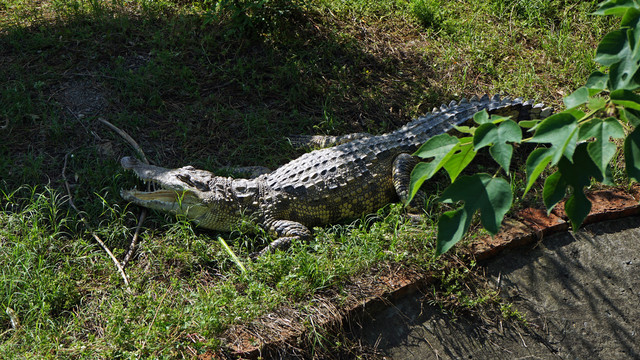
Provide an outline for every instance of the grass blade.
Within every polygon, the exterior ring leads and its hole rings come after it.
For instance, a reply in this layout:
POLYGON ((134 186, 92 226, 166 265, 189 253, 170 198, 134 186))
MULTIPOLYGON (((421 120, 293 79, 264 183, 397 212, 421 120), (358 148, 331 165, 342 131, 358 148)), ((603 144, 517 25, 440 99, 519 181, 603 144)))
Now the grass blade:
POLYGON ((243 264, 226 242, 223 238, 219 236, 218 240, 230 256, 231 257, 233 262, 239 267, 242 273, 246 273, 247 271, 243 264))

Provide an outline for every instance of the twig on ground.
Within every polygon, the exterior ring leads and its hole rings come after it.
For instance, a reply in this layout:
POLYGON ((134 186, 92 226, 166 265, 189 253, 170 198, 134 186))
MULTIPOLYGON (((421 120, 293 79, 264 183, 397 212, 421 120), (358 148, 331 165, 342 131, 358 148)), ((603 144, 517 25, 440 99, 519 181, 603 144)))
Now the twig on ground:
POLYGON ((74 112, 69 106, 66 106, 68 112, 74 116, 74 117, 80 125, 84 128, 87 133, 92 135, 97 141, 101 142, 102 140, 95 132, 87 128, 86 124, 83 122, 79 115, 74 112))
MULTIPOLYGON (((149 162, 146 157, 143 151, 134 139, 125 132, 117 127, 106 120, 102 118, 98 118, 98 122, 99 121, 121 136, 124 140, 130 144, 142 159, 144 163, 149 164, 149 162)), ((133 237, 131 241, 129 249, 122 262, 123 269, 128 263, 133 254, 136 247, 137 247, 139 235, 140 230, 146 216, 146 209, 142 209, 136 229, 133 237)), ((150 184, 149 184, 147 190, 150 190, 150 184)))
POLYGON ((106 120, 102 118, 98 118, 98 120, 118 134, 128 142, 140 156, 144 163, 149 164, 149 163, 143 151, 133 138, 132 138, 125 132, 117 127, 106 120))
POLYGON ((137 246, 139 235, 140 230, 146 216, 146 209, 143 208, 140 214, 139 220, 130 245, 129 249, 122 262, 122 267, 125 268, 134 252, 134 251, 137 246))
POLYGON ((102 240, 96 235, 88 221, 86 219, 75 205, 73 199, 70 189, 69 183, 66 177, 66 169, 69 152, 65 155, 62 173, 63 178, 67 192, 69 200, 69 204, 78 214, 81 220, 85 226, 91 233, 93 237, 102 247, 112 260, 116 266, 119 272, 123 279, 128 291, 130 291, 129 282, 125 272, 123 268, 110 250, 102 240))
POLYGON ((144 349, 146 345, 146 338, 147 340, 152 327, 156 320, 159 310, 163 303, 166 297, 172 290, 172 286, 170 286, 161 298, 159 303, 155 310, 154 315, 147 329, 142 346, 140 347, 144 349))

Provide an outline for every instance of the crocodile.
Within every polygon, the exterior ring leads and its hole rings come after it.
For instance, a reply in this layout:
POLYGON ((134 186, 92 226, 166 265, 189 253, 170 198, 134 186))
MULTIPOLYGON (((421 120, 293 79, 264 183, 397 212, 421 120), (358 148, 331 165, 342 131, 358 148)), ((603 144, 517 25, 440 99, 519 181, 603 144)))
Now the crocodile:
POLYGON ((121 195, 124 199, 144 207, 181 214, 194 221, 198 226, 219 231, 231 231, 238 228, 240 222, 248 217, 264 227, 274 239, 260 254, 288 245, 293 239, 308 240, 312 235, 310 228, 356 218, 364 214, 372 213, 389 203, 401 201, 406 204, 409 197, 410 172, 418 161, 412 154, 431 137, 447 132, 471 119, 476 112, 486 109, 489 113, 510 116, 518 120, 542 118, 549 116, 553 109, 521 99, 486 95, 481 98, 474 97, 445 105, 412 121, 392 132, 375 136, 361 133, 337 137, 308 137, 309 142, 324 147, 304 154, 273 171, 251 178, 236 178, 217 176, 210 172, 189 166, 171 169, 145 164, 132 157, 125 157, 120 161, 123 168, 134 171, 139 178, 160 185, 156 191, 121 190, 121 195))

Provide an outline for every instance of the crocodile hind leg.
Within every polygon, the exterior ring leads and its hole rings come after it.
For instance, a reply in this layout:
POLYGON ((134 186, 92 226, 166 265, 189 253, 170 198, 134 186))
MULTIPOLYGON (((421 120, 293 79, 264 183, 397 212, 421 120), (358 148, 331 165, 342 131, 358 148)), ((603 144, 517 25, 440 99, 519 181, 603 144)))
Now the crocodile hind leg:
POLYGON ((264 254, 273 252, 277 249, 285 249, 290 246, 293 240, 309 240, 311 237, 311 231, 305 226, 297 222, 288 220, 275 220, 264 223, 271 234, 275 235, 276 239, 267 246, 257 253, 252 254, 251 257, 255 258, 264 255, 264 254))
POLYGON ((418 159, 406 153, 402 153, 395 158, 392 169, 392 179, 396 192, 399 197, 401 202, 406 205, 407 209, 410 213, 421 213, 424 208, 426 194, 420 189, 409 204, 407 204, 410 194, 409 190, 410 180, 410 176, 413 169, 419 162, 418 159))

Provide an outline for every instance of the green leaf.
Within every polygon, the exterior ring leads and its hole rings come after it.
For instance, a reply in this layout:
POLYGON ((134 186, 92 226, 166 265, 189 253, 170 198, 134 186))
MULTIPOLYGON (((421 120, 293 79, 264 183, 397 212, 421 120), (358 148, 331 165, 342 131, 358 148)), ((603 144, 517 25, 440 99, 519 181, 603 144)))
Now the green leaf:
POLYGON ((543 190, 543 201, 547 210, 548 215, 552 210, 555 205, 563 199, 566 193, 567 184, 561 173, 558 171, 556 171, 545 180, 543 190))
POLYGON ((583 191, 577 191, 565 202, 565 211, 567 215, 571 221, 573 229, 578 229, 582 224, 589 213, 591 209, 592 205, 590 201, 586 197, 583 191))
POLYGON ((640 46, 637 45, 637 39, 640 39, 640 31, 638 11, 634 10, 631 15, 625 15, 626 23, 629 28, 624 28, 610 32, 604 37, 597 48, 594 60, 606 66, 609 66, 609 82, 608 87, 611 91, 622 89, 634 90, 640 88, 640 74, 638 70, 640 67, 640 46))
POLYGON ((630 55, 630 48, 626 36, 626 31, 622 29, 618 29, 606 34, 597 48, 594 60, 603 65, 610 66, 622 60, 630 55))
POLYGON ((640 86, 640 73, 637 71, 638 67, 633 63, 629 61, 623 61, 625 62, 616 63, 610 67, 610 81, 611 85, 609 87, 613 89, 620 89, 637 90, 640 86))
POLYGON ((620 107, 618 108, 620 115, 621 119, 629 123, 635 127, 639 126, 640 124, 640 111, 620 107))
POLYGON ((433 176, 437 170, 434 171, 433 166, 433 162, 429 163, 421 162, 415 166, 410 175, 410 179, 409 192, 410 196, 407 203, 409 203, 414 197, 424 182, 433 176))
POLYGON ((491 117, 491 121, 493 124, 497 124, 511 119, 511 117, 492 114, 491 117))
POLYGON ((581 143, 576 149, 573 163, 564 157, 558 164, 558 168, 559 170, 567 180, 568 184, 574 187, 575 191, 579 186, 585 187, 590 185, 590 178, 594 178, 600 182, 605 181, 605 177, 591 157, 588 151, 588 143, 581 143))
POLYGON ((429 162, 425 162, 417 164, 412 171, 410 177, 410 199, 413 198, 423 183, 434 175, 448 160, 454 152, 460 141, 459 139, 448 134, 441 134, 431 138, 416 151, 413 155, 425 159, 434 158, 429 162))
POLYGON ((459 139, 448 134, 440 134, 432 137, 423 144, 413 155, 419 157, 423 159, 427 159, 433 157, 437 159, 442 157, 449 153, 452 148, 459 143, 459 139))
POLYGON ((532 186, 540 175, 549 164, 552 160, 552 156, 550 153, 550 149, 546 148, 540 148, 535 150, 531 153, 527 159, 526 163, 527 185, 524 194, 526 195, 532 186))
POLYGON ((551 165, 556 165, 563 155, 571 161, 573 152, 576 146, 578 134, 578 123, 576 118, 569 112, 563 112, 551 116, 542 121, 537 128, 535 134, 529 141, 535 143, 550 143, 549 153, 552 157, 551 161, 551 165))
POLYGON ((534 127, 540 123, 542 121, 538 119, 534 119, 536 120, 525 120, 521 121, 518 123, 521 128, 524 128, 529 129, 534 127))
POLYGON ((446 212, 438 218, 438 231, 436 243, 436 255, 438 256, 450 250, 455 244, 461 240, 468 229, 471 221, 468 214, 464 208, 446 212))
POLYGON ((620 16, 624 14, 631 8, 636 7, 636 2, 633 0, 609 0, 603 2, 599 4, 599 8, 592 14, 601 15, 611 15, 620 16))
POLYGON ((631 91, 627 90, 616 90, 610 93, 610 97, 612 102, 630 109, 640 110, 640 96, 631 91))
POLYGON ((609 139, 609 137, 614 138, 620 138, 624 137, 624 129, 617 119, 611 117, 604 119, 595 118, 585 123, 580 127, 578 140, 583 141, 594 137, 598 139, 609 139))
POLYGON ((509 169, 511 161, 513 151, 513 147, 509 144, 505 143, 499 143, 490 147, 489 152, 492 157, 500 166, 508 175, 509 173, 509 169))
POLYGON ((578 89, 571 94, 567 96, 563 99, 565 105, 567 109, 570 109, 584 104, 588 102, 589 98, 589 91, 587 87, 583 86, 578 89))
POLYGON ((591 204, 584 194, 584 187, 589 186, 592 177, 599 181, 601 181, 605 179, 596 165, 592 160, 587 149, 587 143, 581 143, 576 149, 573 163, 563 157, 558 164, 558 170, 546 179, 543 191, 543 199, 548 212, 550 212, 553 208, 564 196, 568 187, 571 186, 573 191, 565 204, 565 211, 572 223, 573 229, 578 229, 590 211, 591 204))
POLYGON ((488 112, 484 108, 483 110, 478 112, 473 116, 474 122, 475 122, 480 125, 491 122, 488 112))
POLYGON ((511 120, 506 120, 498 126, 492 123, 481 125, 477 130, 473 138, 475 149, 478 150, 486 146, 490 146, 490 153, 494 160, 508 173, 512 155, 514 149, 506 142, 512 142, 519 143, 522 139, 522 133, 518 124, 511 120))
POLYGON ((476 129, 475 127, 463 126, 454 126, 454 129, 461 133, 465 134, 469 134, 473 135, 475 133, 476 129))
POLYGON ((444 203, 465 202, 461 208, 447 212, 439 218, 436 254, 440 255, 448 250, 456 243, 461 240, 464 234, 468 229, 474 213, 479 210, 482 224, 490 233, 496 234, 505 215, 511 206, 513 198, 510 185, 507 181, 501 178, 495 178, 488 174, 483 173, 470 176, 462 176, 449 186, 444 192, 439 200, 444 203))
POLYGON ((629 8, 624 14, 622 18, 620 23, 621 27, 629 27, 634 28, 640 16, 640 9, 637 8, 640 6, 640 4, 636 4, 635 8, 629 8))
POLYGON ((577 108, 572 108, 574 109, 569 109, 562 112, 565 113, 569 114, 572 116, 576 119, 583 119, 586 114, 585 112, 577 108))
POLYGON ((624 143, 625 165, 627 173, 629 178, 637 182, 640 182, 640 127, 636 127, 627 137, 624 143))
POLYGON ((494 114, 490 116, 486 109, 484 109, 474 114, 473 118, 476 123, 480 125, 489 123, 493 123, 496 124, 510 119, 510 117, 507 117, 499 115, 494 114))
POLYGON ((600 170, 604 177, 610 161, 616 153, 617 149, 616 145, 610 141, 610 138, 622 138, 625 136, 624 129, 617 119, 611 117, 604 120, 596 118, 591 120, 580 127, 579 136, 579 140, 587 140, 595 137, 595 141, 588 143, 588 152, 595 164, 600 170))
POLYGON ((472 138, 468 137, 466 138, 461 138, 459 144, 454 148, 452 153, 447 159, 443 166, 451 178, 451 182, 455 181, 457 177, 468 164, 472 161, 476 154, 473 147, 472 138))
POLYGON ((608 74, 603 73, 599 71, 594 71, 589 77, 585 85, 585 87, 589 89, 589 96, 593 96, 605 89, 607 85, 609 78, 608 74))
POLYGON ((589 110, 593 112, 604 109, 607 104, 607 100, 603 98, 599 98, 590 97, 587 106, 589 110))

